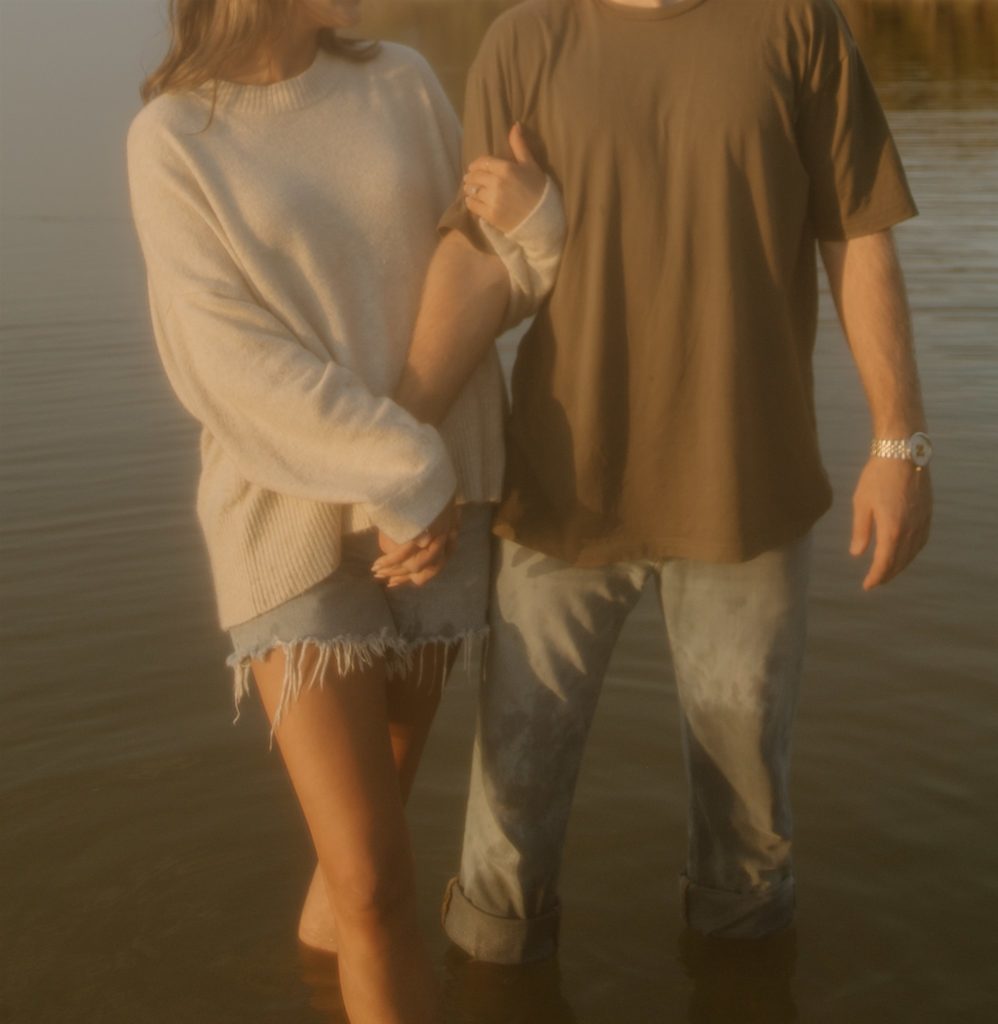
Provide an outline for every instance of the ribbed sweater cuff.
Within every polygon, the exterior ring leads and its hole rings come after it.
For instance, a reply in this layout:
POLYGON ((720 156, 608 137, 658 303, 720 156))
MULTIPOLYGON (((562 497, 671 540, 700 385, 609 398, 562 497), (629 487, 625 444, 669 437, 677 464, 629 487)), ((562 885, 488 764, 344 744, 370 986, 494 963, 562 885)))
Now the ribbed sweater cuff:
POLYGON ((519 224, 506 233, 506 239, 520 247, 528 258, 549 259, 559 257, 564 244, 566 232, 566 221, 563 202, 559 189, 548 175, 542 195, 534 207, 519 224))
POLYGON ((502 326, 505 331, 536 312, 553 287, 560 262, 567 231, 563 202, 558 188, 549 177, 541 198, 524 220, 508 233, 503 233, 479 218, 480 228, 495 253, 504 264, 510 280, 510 298, 502 326))
POLYGON ((364 506, 368 516, 379 530, 398 543, 404 543, 418 536, 439 514, 454 495, 457 485, 457 478, 449 457, 444 453, 411 487, 396 494, 390 500, 380 504, 371 504, 364 506))

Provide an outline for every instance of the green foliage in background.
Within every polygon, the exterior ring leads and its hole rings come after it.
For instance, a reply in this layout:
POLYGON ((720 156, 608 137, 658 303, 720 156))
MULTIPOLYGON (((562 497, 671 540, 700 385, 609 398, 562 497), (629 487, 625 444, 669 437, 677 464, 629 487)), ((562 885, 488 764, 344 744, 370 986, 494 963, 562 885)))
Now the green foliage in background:
MULTIPOLYGON (((876 79, 884 87, 887 104, 905 106, 913 97, 891 92, 890 83, 903 78, 948 83, 938 98, 938 105, 964 106, 986 101, 973 84, 998 81, 998 0, 839 0, 876 79)), ((405 42, 421 50, 436 68, 453 100, 460 107, 466 71, 489 24, 503 11, 520 0, 368 0, 364 30, 373 35, 405 42)))

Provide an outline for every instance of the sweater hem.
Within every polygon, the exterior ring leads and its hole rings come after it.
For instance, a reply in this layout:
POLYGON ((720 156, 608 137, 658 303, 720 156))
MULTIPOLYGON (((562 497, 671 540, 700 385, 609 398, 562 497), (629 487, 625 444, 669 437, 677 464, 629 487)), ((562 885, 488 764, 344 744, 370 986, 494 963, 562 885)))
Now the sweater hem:
MULTIPOLYGON (((323 553, 316 557, 302 559, 285 567, 279 587, 272 582, 265 590, 260 574, 250 572, 243 575, 244 585, 222 588, 216 576, 215 585, 217 615, 220 628, 224 631, 234 628, 300 595, 326 578, 339 567, 340 557, 338 551, 323 553)), ((340 537, 365 532, 379 528, 371 518, 365 505, 358 504, 347 506, 330 506, 351 511, 341 523, 340 537)), ((455 501, 458 506, 477 504, 498 505, 501 500, 501 485, 495 480, 489 483, 470 486, 467 493, 459 493, 455 501)))

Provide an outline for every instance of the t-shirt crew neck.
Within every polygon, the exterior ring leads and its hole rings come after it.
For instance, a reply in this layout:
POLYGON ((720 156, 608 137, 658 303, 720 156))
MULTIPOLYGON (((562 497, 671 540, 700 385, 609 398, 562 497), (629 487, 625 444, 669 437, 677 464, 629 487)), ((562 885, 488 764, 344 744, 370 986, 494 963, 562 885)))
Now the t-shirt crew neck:
POLYGON ((603 9, 609 15, 625 19, 644 20, 661 20, 677 16, 703 4, 706 0, 681 0, 661 6, 647 7, 623 3, 618 0, 592 0, 598 7, 603 9))

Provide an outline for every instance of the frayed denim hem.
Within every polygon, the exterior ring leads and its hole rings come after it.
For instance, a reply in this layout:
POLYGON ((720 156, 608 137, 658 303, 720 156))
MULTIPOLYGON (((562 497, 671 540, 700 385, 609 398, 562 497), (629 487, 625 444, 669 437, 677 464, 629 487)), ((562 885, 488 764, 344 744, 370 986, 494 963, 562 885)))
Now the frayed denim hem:
POLYGON ((388 679, 405 677, 416 670, 416 686, 422 685, 424 676, 426 651, 433 645, 443 645, 449 648, 464 644, 464 665, 467 672, 472 670, 472 642, 482 638, 487 649, 488 626, 477 629, 467 630, 455 636, 436 636, 407 640, 385 631, 373 636, 363 637, 344 636, 332 640, 315 637, 304 637, 289 641, 274 640, 245 653, 233 653, 225 662, 234 671, 233 690, 235 713, 233 725, 240 720, 242 700, 250 693, 251 662, 279 649, 286 659, 280 697, 270 731, 271 749, 276 731, 288 709, 306 690, 323 684, 330 667, 334 664, 338 677, 370 669, 378 661, 384 661, 388 679), (314 650, 317 654, 310 666, 307 661, 314 650))

